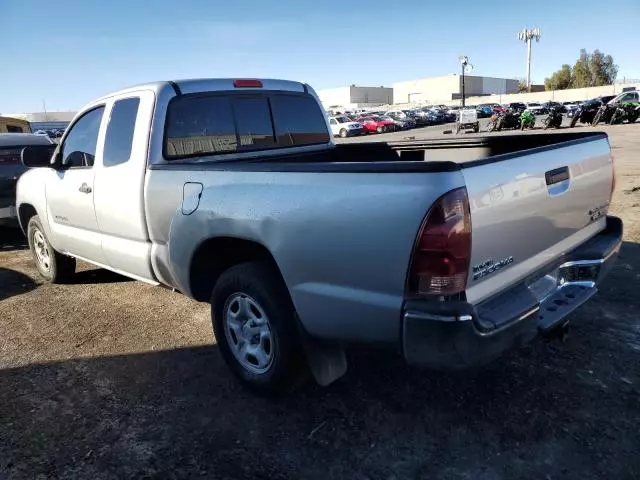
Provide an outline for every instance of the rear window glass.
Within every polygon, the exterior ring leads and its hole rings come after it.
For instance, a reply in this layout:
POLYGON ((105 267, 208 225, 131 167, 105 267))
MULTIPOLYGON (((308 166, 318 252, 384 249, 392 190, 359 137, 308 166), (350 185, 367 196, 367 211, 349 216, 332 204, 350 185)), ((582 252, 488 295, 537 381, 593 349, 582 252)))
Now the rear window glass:
POLYGON ((165 132, 165 158, 173 159, 197 156, 329 143, 330 139, 325 118, 315 99, 309 95, 283 94, 265 94, 190 95, 173 99, 169 104, 165 132))
POLYGON ((233 108, 235 115, 239 139, 241 147, 258 148, 272 147, 276 145, 268 100, 266 97, 257 97, 238 97, 233 100, 233 108))
POLYGON ((319 144, 326 143, 330 141, 325 119, 315 100, 311 96, 291 95, 282 94, 271 97, 275 127, 278 144, 282 146, 294 146, 319 144))
POLYGON ((233 114, 229 97, 221 96, 190 96, 173 100, 169 106, 165 136, 165 149, 167 158, 175 158, 218 153, 231 153, 237 151, 238 146, 234 123, 233 114))

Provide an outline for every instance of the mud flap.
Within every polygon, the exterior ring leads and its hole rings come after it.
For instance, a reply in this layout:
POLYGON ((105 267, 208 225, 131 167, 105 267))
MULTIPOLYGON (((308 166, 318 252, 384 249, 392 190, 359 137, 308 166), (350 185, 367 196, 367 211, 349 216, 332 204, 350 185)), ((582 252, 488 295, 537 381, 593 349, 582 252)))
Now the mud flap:
POLYGON ((310 336, 298 321, 301 343, 310 369, 317 383, 321 386, 327 386, 345 374, 347 370, 347 361, 345 352, 343 348, 336 344, 323 341, 310 336))

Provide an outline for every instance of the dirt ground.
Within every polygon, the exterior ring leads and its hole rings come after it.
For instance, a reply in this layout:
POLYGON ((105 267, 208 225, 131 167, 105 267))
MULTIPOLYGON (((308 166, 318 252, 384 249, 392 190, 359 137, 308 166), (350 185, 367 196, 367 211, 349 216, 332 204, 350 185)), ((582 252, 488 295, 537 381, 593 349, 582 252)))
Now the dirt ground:
MULTIPOLYGON (((244 391, 229 374, 218 355, 211 330, 208 307, 173 293, 83 265, 74 285, 41 285, 21 234, 7 229, 0 230, 0 479, 100 478, 341 479, 402 479, 425 478, 489 480, 506 479, 639 479, 640 471, 640 124, 606 127, 614 151, 618 182, 612 211, 625 220, 625 242, 620 258, 598 295, 572 317, 572 330, 567 342, 537 340, 480 370, 455 373, 438 373, 409 369, 395 354, 361 349, 351 352, 348 375, 325 390, 313 385, 296 395, 276 400, 259 398, 244 391)), ((420 137, 443 133, 427 129, 411 133, 420 137)))

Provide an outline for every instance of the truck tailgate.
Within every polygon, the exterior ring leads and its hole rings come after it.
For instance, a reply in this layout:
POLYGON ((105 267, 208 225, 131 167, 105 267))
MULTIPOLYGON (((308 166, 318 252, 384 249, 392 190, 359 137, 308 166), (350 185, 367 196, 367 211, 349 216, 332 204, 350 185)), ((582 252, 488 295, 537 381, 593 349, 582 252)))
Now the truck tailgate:
POLYGON ((612 190, 613 168, 607 136, 598 136, 587 140, 577 140, 472 162, 462 165, 470 203, 472 230, 472 248, 471 265, 467 286, 467 300, 474 305, 534 274, 546 265, 555 263, 564 254, 604 229, 612 190))

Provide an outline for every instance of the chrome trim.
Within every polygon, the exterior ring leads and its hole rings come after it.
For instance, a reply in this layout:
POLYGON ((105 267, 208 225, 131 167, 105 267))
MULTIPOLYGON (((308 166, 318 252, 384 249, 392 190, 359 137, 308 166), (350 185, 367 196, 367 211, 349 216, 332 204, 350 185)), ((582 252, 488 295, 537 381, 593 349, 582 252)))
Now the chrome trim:
POLYGON ((501 332, 532 316, 538 314, 541 306, 537 305, 528 311, 522 314, 513 320, 497 328, 497 329, 486 332, 478 332, 480 336, 484 336, 488 337, 501 332))
POLYGON ((416 320, 435 321, 450 322, 454 322, 458 319, 454 316, 439 315, 423 312, 407 311, 404 315, 405 320, 410 319, 416 320))

